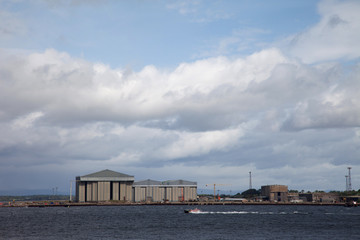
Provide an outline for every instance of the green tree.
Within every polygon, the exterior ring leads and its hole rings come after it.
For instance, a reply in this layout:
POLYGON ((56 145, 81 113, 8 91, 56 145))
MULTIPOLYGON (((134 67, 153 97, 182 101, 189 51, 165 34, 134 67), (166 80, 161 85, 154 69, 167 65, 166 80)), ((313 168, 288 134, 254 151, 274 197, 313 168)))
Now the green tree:
POLYGON ((256 196, 260 196, 261 193, 260 190, 253 189, 249 189, 241 193, 242 197, 247 198, 251 198, 256 196))

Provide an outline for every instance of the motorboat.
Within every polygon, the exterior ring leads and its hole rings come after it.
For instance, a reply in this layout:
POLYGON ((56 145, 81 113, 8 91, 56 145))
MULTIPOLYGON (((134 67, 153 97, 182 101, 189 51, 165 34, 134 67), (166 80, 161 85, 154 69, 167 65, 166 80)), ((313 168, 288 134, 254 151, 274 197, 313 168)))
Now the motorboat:
POLYGON ((197 208, 193 209, 189 209, 183 211, 186 213, 200 213, 201 211, 197 208))

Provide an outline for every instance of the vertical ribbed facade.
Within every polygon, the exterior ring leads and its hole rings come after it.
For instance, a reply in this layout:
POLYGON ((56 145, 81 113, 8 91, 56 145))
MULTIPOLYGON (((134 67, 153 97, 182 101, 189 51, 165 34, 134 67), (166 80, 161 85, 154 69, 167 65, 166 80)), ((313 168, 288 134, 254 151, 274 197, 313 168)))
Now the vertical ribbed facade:
POLYGON ((162 182, 148 179, 146 180, 134 183, 134 177, 124 174, 108 170, 98 172, 80 177, 76 177, 76 201, 81 202, 116 201, 123 201, 130 202, 128 201, 141 202, 172 202, 193 201, 197 200, 197 183, 183 180, 171 180, 162 182))
POLYGON ((169 181, 162 182, 148 179, 143 181, 133 183, 133 201, 136 202, 172 202, 193 201, 197 200, 197 186, 196 182, 191 182, 183 180, 179 180, 169 181))
POLYGON ((108 170, 104 170, 99 172, 79 177, 76 177, 76 200, 79 202, 87 202, 108 201, 112 200, 131 201, 132 197, 132 185, 134 181, 134 177, 124 174, 108 170))
POLYGON ((112 200, 120 200, 120 191, 119 193, 120 187, 120 183, 118 182, 112 182, 112 200))

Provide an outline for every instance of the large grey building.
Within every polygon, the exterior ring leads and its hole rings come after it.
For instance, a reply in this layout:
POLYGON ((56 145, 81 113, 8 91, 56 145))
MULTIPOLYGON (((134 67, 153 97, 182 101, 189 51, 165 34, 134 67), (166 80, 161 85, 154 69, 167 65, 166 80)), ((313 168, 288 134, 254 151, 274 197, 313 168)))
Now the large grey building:
POLYGON ((135 182, 134 184, 134 176, 132 176, 106 169, 105 170, 82 176, 76 177, 76 201, 81 202, 93 202, 114 200, 121 201, 148 202, 163 202, 167 201, 171 202, 188 201, 192 201, 197 200, 197 184, 198 183, 184 180, 171 180, 162 182, 148 179, 143 181, 135 182))
POLYGON ((184 180, 180 180, 158 181, 148 179, 143 181, 135 182, 133 185, 133 190, 134 202, 163 202, 167 201, 172 202, 191 201, 195 201, 197 198, 197 184, 198 183, 184 180))
POLYGON ((131 201, 133 197, 132 196, 132 185, 134 181, 134 176, 132 176, 117 172, 106 169, 105 170, 90 174, 76 177, 76 201, 80 202, 103 201, 114 200, 131 201))

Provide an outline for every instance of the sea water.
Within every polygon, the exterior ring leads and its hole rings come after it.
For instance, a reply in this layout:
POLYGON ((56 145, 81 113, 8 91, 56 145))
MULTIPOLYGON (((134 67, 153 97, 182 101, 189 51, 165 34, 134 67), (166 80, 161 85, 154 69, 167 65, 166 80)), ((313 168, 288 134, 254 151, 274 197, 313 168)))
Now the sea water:
POLYGON ((197 206, 202 212, 185 214, 184 209, 196 208, 191 206, 114 206, 72 207, 20 208, 0 208, 0 239, 185 239, 316 239, 360 239, 360 208, 348 208, 337 206, 304 206, 264 205, 260 206, 254 205, 235 205, 197 206))

